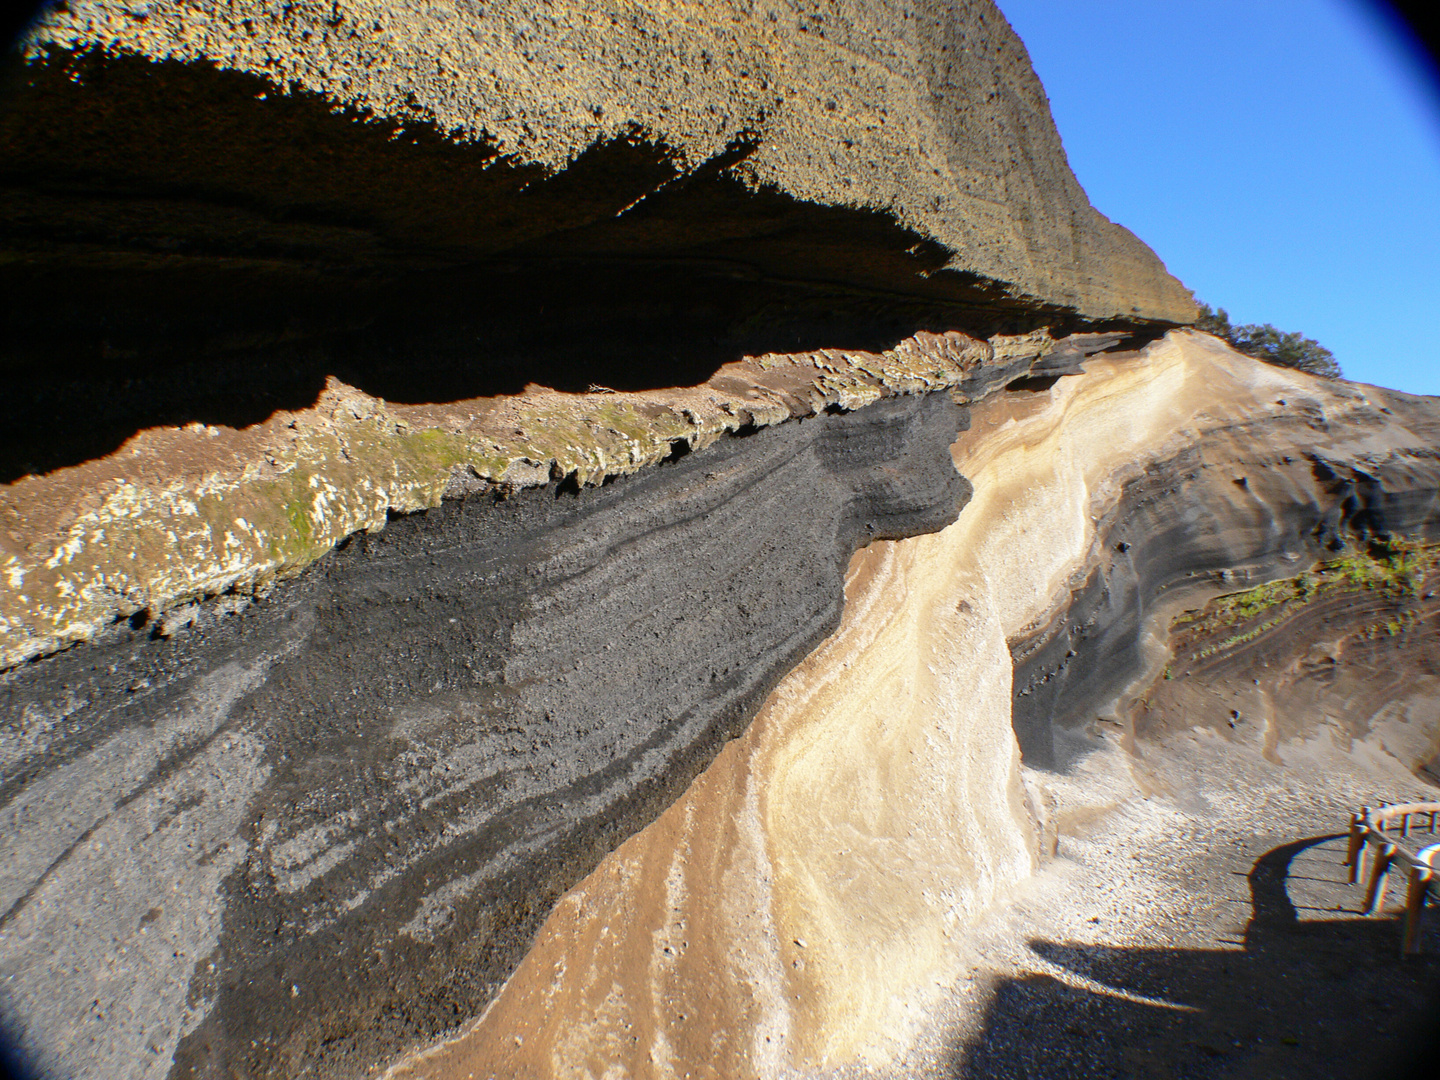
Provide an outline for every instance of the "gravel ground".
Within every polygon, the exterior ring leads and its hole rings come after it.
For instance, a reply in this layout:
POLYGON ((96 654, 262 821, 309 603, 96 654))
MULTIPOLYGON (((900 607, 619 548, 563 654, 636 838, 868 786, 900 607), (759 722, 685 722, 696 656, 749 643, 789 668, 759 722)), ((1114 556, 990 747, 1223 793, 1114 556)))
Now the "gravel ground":
POLYGON ((1426 1062, 1440 1061, 1434 1042, 1440 1017, 1440 912, 1429 912, 1422 958, 1399 958, 1403 881, 1394 876, 1384 917, 1360 915, 1361 887, 1348 885, 1341 862, 1350 811, 1361 805, 1436 795, 1382 752, 1362 743, 1342 750, 1324 738, 1282 750, 1283 763, 1263 759, 1258 740, 1196 730, 1126 753, 1112 728, 1109 745, 1084 757, 1066 775, 1040 774, 1058 799, 1058 852, 1024 888, 971 929, 963 942, 969 974, 916 1008, 925 1018, 886 1067, 850 1067, 831 1074, 838 1080, 902 1077, 989 1078, 1354 1078, 1438 1075, 1412 1059, 1424 1041, 1426 1062))

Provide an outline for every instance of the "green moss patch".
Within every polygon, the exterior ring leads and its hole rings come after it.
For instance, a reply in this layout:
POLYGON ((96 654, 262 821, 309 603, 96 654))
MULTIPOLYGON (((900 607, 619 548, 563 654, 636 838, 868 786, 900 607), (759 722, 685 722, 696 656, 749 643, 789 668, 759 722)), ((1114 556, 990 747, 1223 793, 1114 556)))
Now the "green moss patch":
MULTIPOLYGON (((1195 638, 1225 634, 1223 638, 1196 654, 1202 659, 1254 640, 1287 620, 1305 605, 1347 593, 1378 592, 1400 604, 1418 598, 1425 577, 1440 568, 1440 545, 1398 538, 1377 539, 1358 551, 1320 564, 1301 574, 1215 598, 1202 609, 1186 611, 1172 622, 1172 631, 1182 631, 1195 638)), ((1412 620, 1403 612, 1370 628, 1370 637, 1401 634, 1412 620)))

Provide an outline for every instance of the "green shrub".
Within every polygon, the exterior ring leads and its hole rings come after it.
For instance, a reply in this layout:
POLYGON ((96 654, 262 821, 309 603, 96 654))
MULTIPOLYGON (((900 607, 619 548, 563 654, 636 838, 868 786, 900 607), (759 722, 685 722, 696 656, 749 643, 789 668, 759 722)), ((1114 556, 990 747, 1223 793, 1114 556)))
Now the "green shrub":
POLYGON ((1195 322, 1195 328, 1223 339, 1238 351, 1266 362, 1334 379, 1342 378, 1342 372, 1332 353, 1317 342, 1296 332, 1284 332, 1269 324, 1233 325, 1224 308, 1212 309, 1208 304, 1200 303, 1200 318, 1195 322))

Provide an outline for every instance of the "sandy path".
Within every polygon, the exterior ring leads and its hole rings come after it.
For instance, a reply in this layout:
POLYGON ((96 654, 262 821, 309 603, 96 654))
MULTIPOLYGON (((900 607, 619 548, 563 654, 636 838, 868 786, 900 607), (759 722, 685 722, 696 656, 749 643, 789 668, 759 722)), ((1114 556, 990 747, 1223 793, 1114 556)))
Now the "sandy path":
POLYGON ((1440 986, 1440 917, 1432 908, 1425 932, 1426 956, 1402 962, 1399 957, 1398 878, 1392 882, 1388 918, 1360 917, 1361 888, 1345 884, 1342 833, 1352 806, 1435 793, 1367 744, 1345 753, 1323 740, 1282 750, 1283 766, 1259 756, 1260 733, 1239 740, 1194 731, 1143 747, 1138 761, 1116 746, 1085 758, 1069 776, 1047 778, 1059 801, 1062 830, 1057 855, 1007 903, 978 923, 968 941, 969 976, 939 991, 924 1035, 888 1068, 837 1070, 834 1078, 929 1077, 1341 1078, 1403 1075, 1405 1048, 1434 1027, 1440 986))

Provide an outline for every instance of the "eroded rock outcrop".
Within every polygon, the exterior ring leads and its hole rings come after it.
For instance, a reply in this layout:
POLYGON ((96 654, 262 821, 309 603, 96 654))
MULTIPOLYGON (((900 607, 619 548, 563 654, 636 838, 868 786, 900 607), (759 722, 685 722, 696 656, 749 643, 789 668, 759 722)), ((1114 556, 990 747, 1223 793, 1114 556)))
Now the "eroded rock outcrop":
MULTIPOLYGON (((336 385, 315 409, 243 433, 204 427, 147 433, 119 457, 25 481, 10 492, 13 528, 34 530, 9 567, 16 620, 45 618, 47 596, 113 605, 70 623, 86 644, 7 671, 3 810, 12 847, 0 944, 7 1026, 35 1066, 55 1075, 159 1074, 350 1075, 457 1024, 505 980, 555 899, 625 837, 654 818, 748 721, 766 693, 840 618, 842 569, 856 545, 943 528, 970 494, 947 454, 968 402, 1015 380, 1068 370, 1116 335, 975 339, 924 334, 883 355, 835 352, 747 359, 694 390, 572 396, 536 389, 518 398, 403 409, 336 385), (112 621, 127 578, 150 601, 127 620, 112 621)), ((11 623, 10 648, 35 651, 37 636, 11 623)))
POLYGON ((1422 538, 1434 534, 1434 514, 1418 540, 1397 533, 1348 545, 1349 550, 1297 575, 1219 597, 1174 619, 1171 626, 1172 658, 1132 705, 1128 723, 1139 741, 1154 741, 1178 731, 1249 732, 1260 739, 1267 757, 1278 762, 1289 745, 1318 742, 1399 765, 1434 786, 1440 781, 1440 571, 1440 546, 1422 538))
POLYGON ((740 356, 834 347, 882 352, 918 329, 976 335, 1116 329, 1152 334, 1195 317, 1190 297, 1143 244, 1093 211, 1071 173, 1022 45, 988 0, 938 5, 668 5, 663 11, 598 4, 553 5, 120 3, 86 2, 53 6, 0 78, 0 302, 7 340, 0 369, 15 392, 0 401, 0 480, 106 456, 137 431, 196 422, 242 428, 313 404, 329 376, 392 403, 423 404, 521 392, 530 383, 581 393, 594 383, 625 391, 698 384, 740 356))
MULTIPOLYGON (((528 964, 572 946, 536 933, 559 898, 650 822, 672 840, 635 839, 638 874, 674 894, 727 897, 662 990, 707 1011, 717 1068, 837 1060, 867 1051, 915 986, 948 970, 947 936, 1029 870, 1040 835, 1016 769, 1006 642, 1046 624, 1060 580, 1091 557, 1063 543, 1039 558, 993 499, 953 524, 971 490, 948 453, 969 407, 1013 385, 1008 401, 1067 402, 1044 389, 1099 350, 1141 344, 1194 314, 1190 297, 1143 244, 1093 211, 1071 175, 1024 50, 991 3, 673 6, 651 12, 598 5, 86 3, 53 5, 0 75, 0 293, 6 330, 0 480, 1 815, 0 1017, 27 1062, 44 1076, 355 1076, 462 1026, 495 997, 495 1024, 536 988, 528 964), (998 543, 1021 574, 1049 566, 1031 592, 985 583, 998 543), (816 864, 806 823, 824 806, 846 841, 816 864), (803 660, 752 734, 742 734, 777 684, 803 660), (932 546, 888 549, 885 540, 932 533, 932 546), (858 547, 842 629, 843 570, 858 547)), ((539 1026, 517 1070, 594 1054, 656 989, 636 967, 618 981, 639 996, 588 1027, 567 1020, 597 999, 565 985, 525 1021, 539 1026)), ((1095 475, 1166 433, 1161 419, 1123 437, 1097 426, 1095 475)), ((603 944, 604 964, 650 963, 630 935, 603 944)), ((1132 370, 1163 397, 1169 345, 1132 370)), ((659 1017, 650 1044, 697 1052, 659 1017)), ((582 939, 597 924, 561 906, 582 939)))
POLYGON ((482 492, 503 494, 556 482, 576 488, 594 486, 706 447, 723 437, 826 412, 855 410, 887 397, 949 392, 961 401, 975 400, 1013 381, 1070 372, 1087 353, 1115 344, 1122 335, 1074 335, 1057 343, 1044 331, 985 342, 958 333, 920 334, 881 354, 835 349, 796 355, 769 354, 730 363, 700 387, 633 393, 564 394, 533 385, 522 395, 421 406, 392 405, 332 380, 313 408, 279 414, 245 431, 193 423, 182 429, 153 429, 135 437, 116 455, 42 477, 29 477, 0 491, 0 576, 0 668, 82 641, 124 617, 175 625, 174 608, 223 593, 248 594, 301 571, 357 531, 382 530, 389 516, 437 506, 443 497, 482 492))
MULTIPOLYGON (((9 129, 11 175, 79 170, 154 183, 162 176, 209 182, 276 203, 369 212, 379 226, 370 242, 400 239, 491 252, 628 215, 619 231, 651 232, 651 252, 731 239, 736 221, 675 221, 625 210, 657 195, 677 208, 670 190, 725 172, 749 191, 768 190, 812 207, 870 209, 942 246, 942 262, 1014 297, 1099 319, 1178 321, 1193 317, 1192 300, 1143 245, 1095 212, 1068 169, 1044 96, 1019 40, 991 3, 679 4, 657 10, 592 3, 484 7, 370 0, 235 7, 225 3, 150 3, 141 9, 107 0, 74 0, 45 15, 27 42, 21 104, 61 126, 44 132, 9 129), (203 149, 193 131, 182 154, 144 162, 136 154, 156 137, 138 128, 157 117, 129 112, 141 90, 85 57, 142 60, 172 93, 198 75, 212 99, 240 85, 369 119, 359 131, 419 142, 443 159, 437 136, 470 150, 464 185, 434 161, 420 183, 441 183, 461 196, 458 205, 411 204, 403 190, 364 190, 353 171, 322 179, 317 148, 290 148, 283 162, 256 162, 255 129, 231 127, 226 144, 203 149), (104 146, 67 146, 67 136, 101 117, 110 121, 104 146), (78 92, 60 98, 46 81, 62 71, 78 92), (554 194, 524 194, 547 177, 565 177, 554 194)), ((848 281, 884 280, 887 268, 844 258, 825 267, 848 281)), ((266 141, 277 148, 294 131, 293 104, 252 110, 281 122, 266 141)), ((568 254, 616 245, 584 232, 565 238, 568 254)), ((744 248, 746 262, 760 253, 753 221, 744 248)), ((179 119, 187 126, 217 122, 192 113, 179 119)))
MULTIPOLYGON (((1295 665, 1261 671, 1266 640, 1253 623, 1220 633, 1205 662, 1243 673, 1245 695, 1272 700, 1270 712, 1239 696, 1242 679, 1206 682, 1195 637, 1199 609, 1248 577, 1288 575, 1383 533, 1397 543, 1432 543, 1440 529, 1440 404, 1270 368, 1223 347, 1215 338, 1178 332, 1140 354, 1091 360, 1085 374, 1038 393, 1011 392, 979 405, 954 449, 976 495, 953 526, 927 536, 873 545, 855 554, 842 626, 773 691, 755 724, 653 825, 623 844, 558 907, 493 1007, 466 1035, 406 1061, 395 1076, 462 1077, 483 1070, 506 1076, 604 1075, 783 1076, 789 1070, 891 1060, 922 1021, 965 957, 963 933, 974 914, 1029 872, 1047 828, 1044 795, 1027 798, 1019 769, 1021 750, 1052 766, 1057 746, 1068 761, 1118 732, 1145 739, 1146 724, 1270 724, 1269 752, 1329 727, 1407 756, 1407 768, 1440 740, 1431 556, 1418 556, 1408 571, 1411 617, 1346 603, 1339 625, 1321 603, 1300 633, 1277 621, 1295 665), (1337 679, 1334 641, 1364 637, 1337 679), (1410 656, 1404 675, 1375 678, 1387 661, 1410 656)), ((1141 787, 1164 791, 1141 758, 1134 766, 1141 787)))
POLYGON ((3 947, 7 1017, 26 1054, 49 1075, 100 1075, 145 1071, 179 1075, 356 1074, 421 1037, 447 1029, 503 981, 553 900, 613 845, 659 812, 746 722, 775 680, 823 637, 840 613, 842 568, 857 542, 939 528, 954 517, 970 491, 944 455, 963 414, 946 394, 902 397, 731 438, 634 477, 571 492, 552 484, 499 499, 485 492, 390 522, 259 600, 210 602, 161 635, 122 623, 94 643, 11 672, 6 681, 5 831, 17 841, 7 862, 3 947))
MULTIPOLYGON (((1066 590, 1047 622, 1016 637, 1016 730, 1029 761, 1053 767, 1094 741, 1075 736, 1099 718, 1131 728, 1143 714, 1156 683, 1196 664, 1171 656, 1172 623, 1216 597, 1310 570, 1392 538, 1430 543, 1440 539, 1440 496, 1436 484, 1440 429, 1434 399, 1319 379, 1288 382, 1259 367, 1252 396, 1271 395, 1266 416, 1238 416, 1123 480, 1123 492, 1096 525, 1100 543, 1083 581, 1066 590)), ((1324 625, 1338 614, 1319 602, 1295 614, 1290 647, 1305 651, 1346 635, 1324 625)), ((1380 617, 1352 595, 1339 605, 1362 628, 1380 617)), ((1362 697, 1382 706, 1395 683, 1381 678, 1362 697)), ((1292 687, 1277 696, 1290 699, 1285 708, 1303 712, 1305 695, 1292 687)), ((1186 346, 1193 351, 1218 349, 1214 339, 1198 334, 1186 346)), ((1210 720, 1231 720, 1228 707, 1205 710, 1210 720)))

